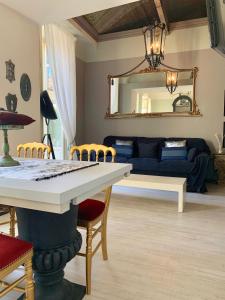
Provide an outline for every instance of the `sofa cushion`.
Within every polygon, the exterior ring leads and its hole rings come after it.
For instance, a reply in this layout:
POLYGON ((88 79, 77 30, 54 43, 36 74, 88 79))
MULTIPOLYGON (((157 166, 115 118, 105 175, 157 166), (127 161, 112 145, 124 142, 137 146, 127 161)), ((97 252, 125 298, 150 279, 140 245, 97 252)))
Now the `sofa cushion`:
POLYGON ((210 150, 205 140, 201 138, 189 138, 181 137, 183 138, 170 137, 172 138, 167 138, 166 141, 177 141, 186 140, 186 146, 188 149, 192 148, 196 148, 198 153, 198 154, 202 152, 206 152, 206 153, 210 154, 210 150))
POLYGON ((132 159, 128 159, 128 163, 132 164, 134 170, 140 170, 153 171, 157 171, 157 170, 159 167, 159 163, 158 159, 154 158, 130 158, 132 159))
POLYGON ((0 234, 0 271, 8 266, 13 263, 32 249, 32 244, 28 242, 21 240, 2 234, 0 234))
POLYGON ((95 219, 100 216, 103 212, 105 208, 105 203, 97 200, 91 199, 86 199, 86 200, 82 202, 79 204, 78 213, 78 223, 80 219, 81 220, 91 221, 95 219))
POLYGON ((140 158, 157 158, 158 154, 158 143, 156 142, 151 142, 149 143, 138 143, 138 147, 139 155, 140 158))
POLYGON ((130 158, 133 156, 133 146, 131 145, 118 145, 114 144, 111 146, 115 149, 118 156, 130 158))
POLYGON ((175 175, 173 174, 182 176, 187 177, 188 174, 190 174, 193 168, 194 164, 193 162, 190 162, 186 160, 164 160, 159 163, 159 170, 160 172, 165 174, 165 176, 171 176, 175 175))
POLYGON ((163 147, 162 149, 161 160, 186 160, 187 158, 187 148, 185 147, 163 147))
POLYGON ((185 147, 186 145, 186 140, 176 141, 172 141, 173 140, 169 141, 165 141, 165 147, 185 147))
POLYGON ((120 139, 116 140, 116 143, 114 144, 119 145, 130 145, 128 146, 132 145, 131 146, 133 145, 133 141, 131 140, 118 140, 120 139))
MULTIPOLYGON (((165 138, 160 138, 155 137, 151 138, 147 137, 143 137, 125 136, 108 136, 104 138, 103 144, 107 146, 111 146, 114 144, 116 144, 116 140, 131 141, 133 141, 133 157, 137 157, 139 156, 138 151, 138 143, 145 143, 154 142, 158 142, 160 146, 159 148, 161 148, 164 144, 165 138)), ((160 150, 159 152, 158 159, 160 156, 160 150)))

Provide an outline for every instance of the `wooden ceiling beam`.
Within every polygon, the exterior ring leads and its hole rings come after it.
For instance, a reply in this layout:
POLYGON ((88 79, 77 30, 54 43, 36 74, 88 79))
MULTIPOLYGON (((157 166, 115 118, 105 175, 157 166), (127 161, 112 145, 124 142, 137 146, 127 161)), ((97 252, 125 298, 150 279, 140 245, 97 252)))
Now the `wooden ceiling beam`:
POLYGON ((72 25, 75 25, 74 22, 79 25, 82 29, 83 30, 91 36, 96 42, 98 41, 98 37, 99 37, 98 33, 94 28, 94 27, 90 25, 88 21, 82 16, 81 17, 77 17, 69 20, 72 25))
POLYGON ((206 17, 202 18, 192 19, 190 20, 182 21, 170 23, 170 30, 176 30, 188 28, 195 27, 203 26, 208 25, 208 18, 206 17))
POLYGON ((154 0, 154 2, 159 18, 161 23, 164 23, 166 26, 167 31, 169 32, 170 28, 169 29, 169 24, 166 12, 162 2, 162 0, 154 0))

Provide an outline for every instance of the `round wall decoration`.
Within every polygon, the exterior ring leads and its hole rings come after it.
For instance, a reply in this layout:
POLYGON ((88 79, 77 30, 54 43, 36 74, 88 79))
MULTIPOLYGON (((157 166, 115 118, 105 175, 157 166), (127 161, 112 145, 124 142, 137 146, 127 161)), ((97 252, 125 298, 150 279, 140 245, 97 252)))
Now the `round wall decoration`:
POLYGON ((25 100, 23 101, 28 101, 30 99, 31 95, 31 82, 29 76, 25 73, 23 74, 22 75, 20 81, 20 89, 22 97, 25 100))

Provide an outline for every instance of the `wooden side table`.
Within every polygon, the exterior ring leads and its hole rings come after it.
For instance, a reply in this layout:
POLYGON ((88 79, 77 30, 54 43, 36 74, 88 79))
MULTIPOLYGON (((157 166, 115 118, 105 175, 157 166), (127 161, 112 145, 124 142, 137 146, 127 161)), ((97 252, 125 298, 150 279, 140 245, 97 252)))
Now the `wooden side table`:
POLYGON ((217 169, 219 178, 218 183, 221 184, 225 184, 225 153, 221 153, 223 154, 214 154, 214 157, 215 161, 214 159, 215 168, 217 169))

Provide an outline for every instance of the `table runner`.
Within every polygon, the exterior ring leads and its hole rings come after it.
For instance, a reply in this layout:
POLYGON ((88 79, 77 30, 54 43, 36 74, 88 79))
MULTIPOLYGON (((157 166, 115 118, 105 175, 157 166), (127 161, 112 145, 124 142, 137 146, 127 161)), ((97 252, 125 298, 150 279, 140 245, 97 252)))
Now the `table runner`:
POLYGON ((66 174, 80 170, 98 165, 99 163, 86 162, 82 161, 67 161, 53 160, 29 159, 25 160, 19 160, 21 165, 12 167, 0 167, 0 178, 21 179, 26 180, 39 181, 48 179, 66 174))

